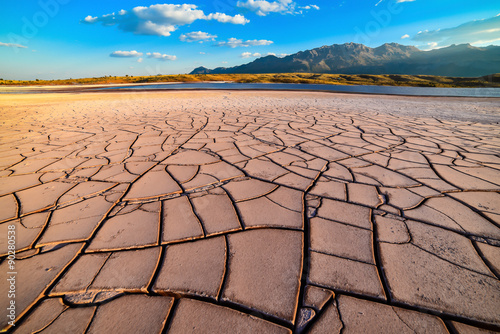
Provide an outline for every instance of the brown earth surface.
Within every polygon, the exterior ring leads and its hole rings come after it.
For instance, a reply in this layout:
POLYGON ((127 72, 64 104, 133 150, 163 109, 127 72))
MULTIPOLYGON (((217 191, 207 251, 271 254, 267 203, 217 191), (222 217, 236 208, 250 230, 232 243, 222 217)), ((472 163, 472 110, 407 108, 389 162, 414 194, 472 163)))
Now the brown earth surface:
POLYGON ((484 333, 500 331, 500 99, 396 97, 306 92, 163 91, 130 93, 0 94, 0 328, 13 333, 162 333, 484 333), (15 235, 16 260, 8 262, 10 235, 15 235), (15 327, 10 326, 7 309, 15 301, 15 327), (15 287, 6 279, 15 277, 15 287), (8 297, 14 288, 16 297, 8 297))

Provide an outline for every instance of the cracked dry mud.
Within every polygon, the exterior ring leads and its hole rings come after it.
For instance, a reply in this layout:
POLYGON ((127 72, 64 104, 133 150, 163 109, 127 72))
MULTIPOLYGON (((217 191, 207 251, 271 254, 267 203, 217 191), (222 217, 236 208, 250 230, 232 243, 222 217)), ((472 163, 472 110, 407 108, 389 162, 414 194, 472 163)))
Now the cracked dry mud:
POLYGON ((499 100, 381 97, 318 93, 250 92, 151 92, 134 94, 127 93, 14 96, 1 100, 0 185, 0 310, 7 309, 7 230, 15 225, 17 241, 16 282, 17 325, 9 329, 5 315, 0 320, 0 327, 16 333, 187 333, 191 332, 306 333, 486 333, 500 330, 500 142, 498 120, 499 100))

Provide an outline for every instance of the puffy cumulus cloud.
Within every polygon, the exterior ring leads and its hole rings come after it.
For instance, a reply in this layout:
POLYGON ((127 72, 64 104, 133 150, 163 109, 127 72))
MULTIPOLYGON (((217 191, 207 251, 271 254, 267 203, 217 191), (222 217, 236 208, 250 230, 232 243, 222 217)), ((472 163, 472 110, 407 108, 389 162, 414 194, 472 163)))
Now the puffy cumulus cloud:
POLYGON ((288 56, 290 54, 280 53, 282 54, 270 53, 265 54, 268 56, 273 56, 281 58, 288 56))
POLYGON ((452 44, 462 44, 466 43, 475 44, 486 44, 500 41, 500 14, 495 17, 467 22, 456 27, 429 31, 428 30, 420 32, 412 38, 414 41, 426 43, 430 48, 434 48, 448 46, 452 44))
POLYGON ((308 5, 306 6, 302 6, 298 8, 308 10, 312 9, 319 10, 320 8, 319 6, 315 5, 308 5))
POLYGON ((401 39, 405 39, 410 38, 410 35, 406 34, 402 36, 401 35, 401 39))
POLYGON ((292 0, 279 0, 271 2, 264 0, 248 0, 244 1, 238 1, 237 6, 241 8, 245 8, 256 13, 257 15, 261 16, 265 16, 271 13, 293 13, 296 5, 292 0))
POLYGON ((238 14, 234 16, 230 16, 226 14, 222 13, 210 13, 212 14, 207 15, 205 19, 208 20, 215 20, 222 23, 228 23, 244 25, 249 22, 251 22, 247 19, 242 15, 238 14))
MULTIPOLYGON (((142 63, 144 59, 141 57, 145 54, 144 53, 133 50, 134 51, 116 51, 110 54, 110 57, 124 58, 128 58, 139 57, 137 60, 138 63, 142 63)), ((177 59, 177 57, 173 55, 162 54, 158 52, 150 52, 146 53, 147 57, 164 61, 173 61, 177 59)))
POLYGON ((239 56, 242 58, 256 58, 264 56, 273 56, 282 58, 283 57, 288 56, 288 54, 283 54, 285 53, 280 54, 272 53, 271 52, 264 54, 258 53, 244 52, 239 56))
POLYGON ((437 49, 435 48, 440 48, 438 44, 439 43, 434 42, 430 42, 423 46, 420 46, 422 50, 426 51, 428 50, 437 49))
POLYGON ((182 34, 179 39, 182 41, 191 42, 195 42, 214 41, 217 37, 217 35, 211 35, 208 33, 200 31, 194 31, 196 32, 191 32, 186 34, 182 34))
POLYGON ((172 55, 162 54, 158 52, 155 52, 151 53, 147 53, 148 58, 159 59, 157 60, 168 61, 174 61, 178 58, 174 55, 172 55))
POLYGON ((4 43, 0 42, 0 46, 8 47, 21 48, 27 48, 27 46, 19 45, 21 44, 8 43, 4 43))
POLYGON ((271 13, 292 14, 301 14, 304 10, 308 10, 313 9, 319 10, 319 6, 315 5, 299 6, 292 0, 278 0, 274 1, 260 0, 241 0, 237 2, 237 6, 241 8, 245 8, 255 13, 260 16, 265 16, 271 13))
POLYGON ((269 45, 273 43, 273 41, 267 40, 250 40, 244 41, 240 39, 235 38, 231 38, 227 41, 222 41, 217 43, 216 46, 225 46, 233 48, 240 47, 261 46, 269 45))
POLYGON ((250 58, 254 57, 254 58, 263 56, 259 53, 257 53, 245 52, 240 55, 241 58, 250 58))
POLYGON ((212 13, 207 15, 195 5, 189 4, 176 5, 174 4, 156 4, 148 7, 140 6, 134 8, 130 10, 121 10, 116 13, 107 14, 100 17, 87 16, 81 23, 91 24, 100 23, 105 26, 117 26, 121 31, 144 35, 149 35, 168 36, 180 26, 190 24, 198 20, 214 20, 222 23, 243 24, 250 22, 245 17, 239 14, 234 16, 230 16, 222 13, 212 13))
POLYGON ((110 57, 119 57, 117 58, 126 57, 139 57, 143 56, 143 53, 132 50, 134 51, 115 51, 110 54, 110 57))

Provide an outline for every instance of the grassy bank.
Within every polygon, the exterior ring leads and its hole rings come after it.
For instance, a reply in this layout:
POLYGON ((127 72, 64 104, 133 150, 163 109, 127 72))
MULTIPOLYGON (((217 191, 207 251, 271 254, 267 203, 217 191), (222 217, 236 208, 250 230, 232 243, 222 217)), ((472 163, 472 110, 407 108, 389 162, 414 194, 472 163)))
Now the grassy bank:
POLYGON ((0 85, 18 86, 23 85, 33 86, 38 85, 72 85, 105 84, 151 83, 168 82, 187 82, 228 81, 242 83, 295 83, 318 84, 357 85, 411 86, 418 87, 500 87, 500 74, 496 74, 488 76, 476 78, 432 76, 426 75, 355 75, 333 74, 289 73, 276 74, 210 74, 188 75, 167 75, 145 76, 127 76, 117 77, 109 76, 94 78, 66 79, 58 80, 36 80, 30 81, 0 80, 0 85))

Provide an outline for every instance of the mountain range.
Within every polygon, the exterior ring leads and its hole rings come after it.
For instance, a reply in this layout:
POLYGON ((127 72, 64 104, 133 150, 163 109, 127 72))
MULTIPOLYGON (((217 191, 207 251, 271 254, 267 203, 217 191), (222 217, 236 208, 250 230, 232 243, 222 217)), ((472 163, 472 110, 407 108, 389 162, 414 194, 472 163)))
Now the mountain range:
POLYGON ((321 47, 310 50, 298 52, 281 58, 271 55, 259 58, 249 63, 229 68, 221 67, 210 69, 199 67, 193 70, 190 74, 271 73, 324 73, 347 74, 391 74, 430 75, 464 77, 477 77, 500 72, 500 46, 476 47, 469 44, 452 45, 448 47, 427 51, 423 51, 413 46, 407 46, 394 43, 387 43, 375 48, 368 47, 362 44, 347 43, 321 47))

